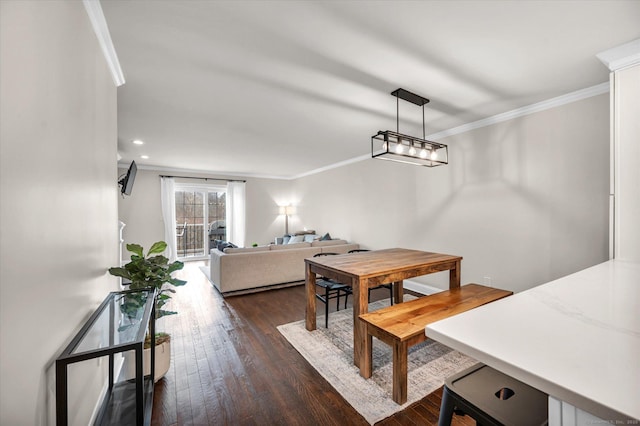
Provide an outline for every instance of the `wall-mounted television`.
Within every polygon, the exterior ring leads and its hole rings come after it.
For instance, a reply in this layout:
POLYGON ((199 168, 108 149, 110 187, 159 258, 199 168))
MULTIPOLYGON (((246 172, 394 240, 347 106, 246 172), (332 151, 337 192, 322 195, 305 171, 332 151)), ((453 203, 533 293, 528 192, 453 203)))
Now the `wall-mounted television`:
POLYGON ((121 193, 124 195, 130 195, 132 190, 136 175, 137 171, 137 167, 135 161, 132 162, 128 169, 126 173, 118 182, 121 187, 121 193))

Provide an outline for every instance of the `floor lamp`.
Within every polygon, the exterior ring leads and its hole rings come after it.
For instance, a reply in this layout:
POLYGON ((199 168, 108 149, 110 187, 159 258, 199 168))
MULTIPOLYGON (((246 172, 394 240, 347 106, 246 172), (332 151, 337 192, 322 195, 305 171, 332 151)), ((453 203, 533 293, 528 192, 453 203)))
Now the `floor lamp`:
POLYGON ((288 226, 288 220, 290 215, 295 214, 295 207, 290 205, 286 205, 288 206, 280 206, 279 208, 279 212, 281 215, 285 215, 285 235, 289 235, 288 226))

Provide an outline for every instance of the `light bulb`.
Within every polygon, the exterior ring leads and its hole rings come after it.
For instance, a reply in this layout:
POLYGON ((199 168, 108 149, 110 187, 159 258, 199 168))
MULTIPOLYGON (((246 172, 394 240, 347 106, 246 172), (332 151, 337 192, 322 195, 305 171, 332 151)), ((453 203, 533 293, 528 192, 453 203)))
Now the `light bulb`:
POLYGON ((409 155, 414 156, 416 154, 416 150, 412 145, 408 151, 409 155))
POLYGON ((433 149, 430 155, 430 159, 433 160, 437 160, 438 156, 437 152, 434 150, 433 149))
POLYGON ((386 152, 388 145, 386 141, 384 142, 383 142, 382 146, 382 150, 385 150, 386 152))
POLYGON ((428 155, 427 150, 423 148, 420 152, 420 154, 419 154, 421 158, 426 159, 428 155))
POLYGON ((404 150, 404 148, 402 144, 397 144, 395 150, 396 153, 398 154, 402 154, 404 150))

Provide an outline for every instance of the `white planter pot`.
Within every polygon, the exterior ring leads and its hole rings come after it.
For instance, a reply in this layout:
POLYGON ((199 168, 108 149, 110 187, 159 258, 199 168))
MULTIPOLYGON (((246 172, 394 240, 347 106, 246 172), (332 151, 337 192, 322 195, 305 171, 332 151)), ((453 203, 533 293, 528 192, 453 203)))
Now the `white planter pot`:
MULTIPOLYGON (((169 371, 171 357, 170 340, 161 344, 155 346, 155 363, 154 382, 156 382, 166 375, 165 374, 169 371)), ((144 373, 146 375, 150 374, 150 349, 145 349, 143 357, 144 373)))
MULTIPOLYGON (((156 382, 166 375, 169 369, 171 356, 170 341, 155 346, 155 367, 154 382, 156 382)), ((135 359, 133 351, 129 351, 125 358, 125 361, 123 365, 123 371, 121 375, 124 379, 122 380, 129 380, 135 378, 135 359)), ((150 349, 144 349, 143 356, 143 371, 145 376, 150 374, 150 349)))

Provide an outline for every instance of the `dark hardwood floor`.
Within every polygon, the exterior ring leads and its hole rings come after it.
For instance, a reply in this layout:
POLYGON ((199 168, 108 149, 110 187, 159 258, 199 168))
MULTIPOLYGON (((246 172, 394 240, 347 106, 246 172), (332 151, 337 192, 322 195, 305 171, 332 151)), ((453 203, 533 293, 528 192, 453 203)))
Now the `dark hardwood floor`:
MULTIPOLYGON (((304 318, 304 285, 223 299, 199 269, 205 262, 188 262, 179 277, 188 280, 187 286, 177 289, 170 306, 179 314, 158 320, 158 329, 172 333, 172 362, 168 374, 155 385, 152 425, 367 425, 366 421, 337 393, 279 333, 276 326, 304 318)), ((378 425, 436 425, 441 397, 440 389, 399 413, 378 423, 378 425)), ((475 425, 470 418, 454 416, 454 425, 475 425)), ((371 299, 388 297, 388 290, 381 289, 374 292, 371 299)))

